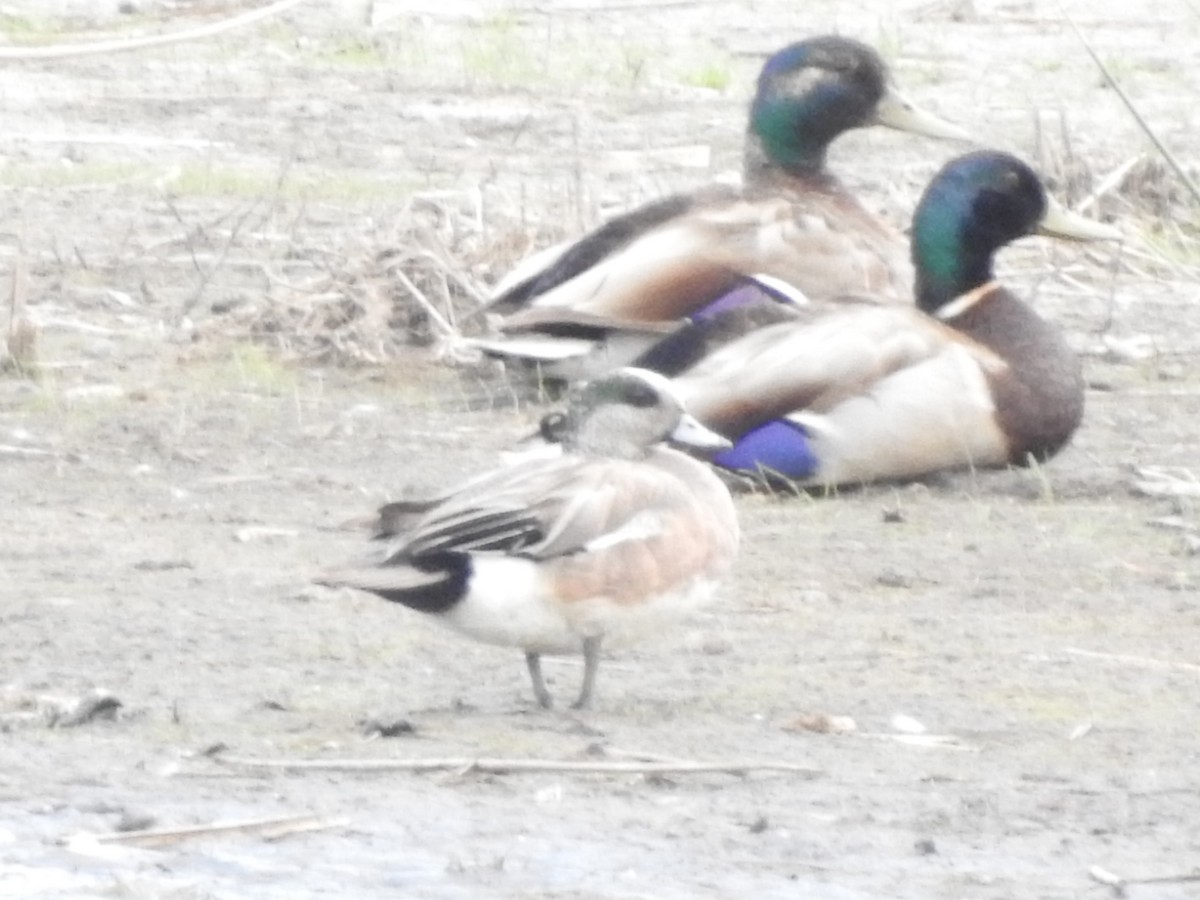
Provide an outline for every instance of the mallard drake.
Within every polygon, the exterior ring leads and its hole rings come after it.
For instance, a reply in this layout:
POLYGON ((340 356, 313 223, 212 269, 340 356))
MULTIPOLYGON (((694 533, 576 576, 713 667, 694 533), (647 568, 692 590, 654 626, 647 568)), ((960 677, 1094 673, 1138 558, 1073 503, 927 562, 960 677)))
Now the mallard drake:
POLYGON ((477 640, 524 649, 537 703, 552 705, 539 667, 542 653, 583 653, 585 669, 576 709, 589 705, 603 641, 621 641, 661 627, 708 598, 733 562, 740 536, 733 502, 725 486, 707 465, 659 443, 667 439, 709 449, 730 445, 683 411, 667 378, 645 370, 623 369, 585 386, 572 397, 564 414, 548 418, 544 427, 562 447, 557 456, 541 455, 483 474, 430 501, 392 504, 380 511, 380 536, 394 540, 382 564, 327 573, 319 582, 361 589, 427 614, 477 640))
POLYGON ((902 235, 865 208, 824 165, 830 143, 849 129, 880 125, 940 138, 970 139, 961 129, 916 108, 889 86, 886 66, 873 48, 849 38, 824 35, 792 44, 770 57, 762 69, 749 114, 742 187, 713 186, 694 193, 671 196, 617 217, 564 249, 539 258, 536 267, 506 281, 488 309, 504 316, 499 326, 506 338, 478 344, 489 353, 560 363, 548 372, 569 379, 627 362, 683 320, 733 288, 747 276, 767 276, 787 286, 788 300, 804 302, 860 291, 910 303, 912 276, 902 235), (573 367, 563 362, 587 356, 602 349, 594 364, 573 367))
POLYGON ((1117 229, 1067 212, 1049 198, 1031 167, 1007 153, 983 151, 960 156, 942 167, 927 187, 914 214, 912 237, 916 307, 863 304, 817 317, 767 326, 732 340, 673 379, 681 400, 703 423, 737 442, 713 461, 731 470, 773 472, 805 484, 831 486, 916 477, 947 468, 1019 465, 1051 457, 1067 443, 1081 421, 1085 394, 1080 365, 1060 331, 993 278, 993 257, 1001 247, 1022 236, 1038 233, 1084 241, 1121 238, 1117 229))

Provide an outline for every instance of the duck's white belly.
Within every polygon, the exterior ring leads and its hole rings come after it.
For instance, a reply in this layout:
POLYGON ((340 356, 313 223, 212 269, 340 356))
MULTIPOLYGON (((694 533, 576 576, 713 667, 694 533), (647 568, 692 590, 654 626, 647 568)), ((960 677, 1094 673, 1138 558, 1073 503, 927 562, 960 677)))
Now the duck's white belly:
POLYGON ((473 556, 474 571, 468 591, 460 601, 438 617, 444 624, 479 641, 542 653, 580 653, 584 637, 602 637, 606 646, 621 645, 658 631, 685 616, 712 597, 717 581, 701 574, 670 590, 632 602, 620 602, 601 596, 562 601, 548 591, 549 584, 535 560, 478 554, 473 556))

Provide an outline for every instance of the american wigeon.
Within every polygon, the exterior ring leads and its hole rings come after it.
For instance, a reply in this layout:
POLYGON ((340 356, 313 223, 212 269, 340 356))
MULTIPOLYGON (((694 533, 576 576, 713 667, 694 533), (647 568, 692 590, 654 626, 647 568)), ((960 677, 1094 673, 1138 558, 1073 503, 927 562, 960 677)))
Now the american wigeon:
POLYGON ((728 491, 707 465, 662 444, 666 439, 711 450, 729 444, 684 412, 669 381, 656 373, 626 368, 577 390, 563 415, 548 418, 543 428, 562 446, 559 456, 543 455, 491 471, 426 502, 391 504, 380 511, 380 534, 393 540, 381 564, 329 572, 319 581, 361 589, 427 614, 477 640, 524 649, 537 703, 552 705, 540 669, 541 654, 582 653, 586 663, 576 708, 589 705, 603 642, 621 642, 671 622, 709 597, 734 560, 739 540, 737 517, 728 491))

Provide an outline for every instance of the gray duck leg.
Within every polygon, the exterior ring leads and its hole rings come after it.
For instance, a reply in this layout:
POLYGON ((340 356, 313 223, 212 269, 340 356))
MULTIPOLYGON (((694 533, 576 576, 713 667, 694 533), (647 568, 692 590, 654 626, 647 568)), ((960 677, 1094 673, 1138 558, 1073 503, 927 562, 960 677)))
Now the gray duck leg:
POLYGON ((580 693, 576 701, 572 705, 572 709, 585 709, 590 707, 591 700, 600 658, 601 642, 601 636, 583 638, 583 652, 585 665, 583 681, 580 693))
POLYGON ((531 678, 533 691, 539 706, 546 708, 552 708, 553 700, 545 684, 542 674, 539 654, 535 652, 526 652, 525 657, 528 670, 531 678))

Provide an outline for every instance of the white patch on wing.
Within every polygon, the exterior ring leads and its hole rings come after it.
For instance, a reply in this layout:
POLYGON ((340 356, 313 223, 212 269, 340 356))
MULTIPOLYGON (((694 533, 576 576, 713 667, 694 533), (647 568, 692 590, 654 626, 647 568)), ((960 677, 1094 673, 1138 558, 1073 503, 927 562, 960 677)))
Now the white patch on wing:
POLYGON ((663 524, 658 514, 648 509, 634 516, 618 528, 602 535, 584 544, 584 549, 589 552, 595 552, 613 547, 626 542, 643 540, 662 534, 663 524))
POLYGON ((764 273, 754 273, 752 278, 768 290, 785 298, 791 303, 797 306, 805 306, 810 305, 810 299, 797 287, 783 279, 764 273))
POLYGON ((562 444, 556 443, 547 443, 542 437, 538 436, 525 441, 518 449, 499 452, 499 457, 503 466, 514 466, 536 460, 558 460, 565 454, 562 444))
POLYGON ((844 440, 844 436, 840 433, 838 428, 828 416, 810 411, 800 411, 786 416, 787 419, 800 425, 810 438, 824 438, 829 441, 844 440))

